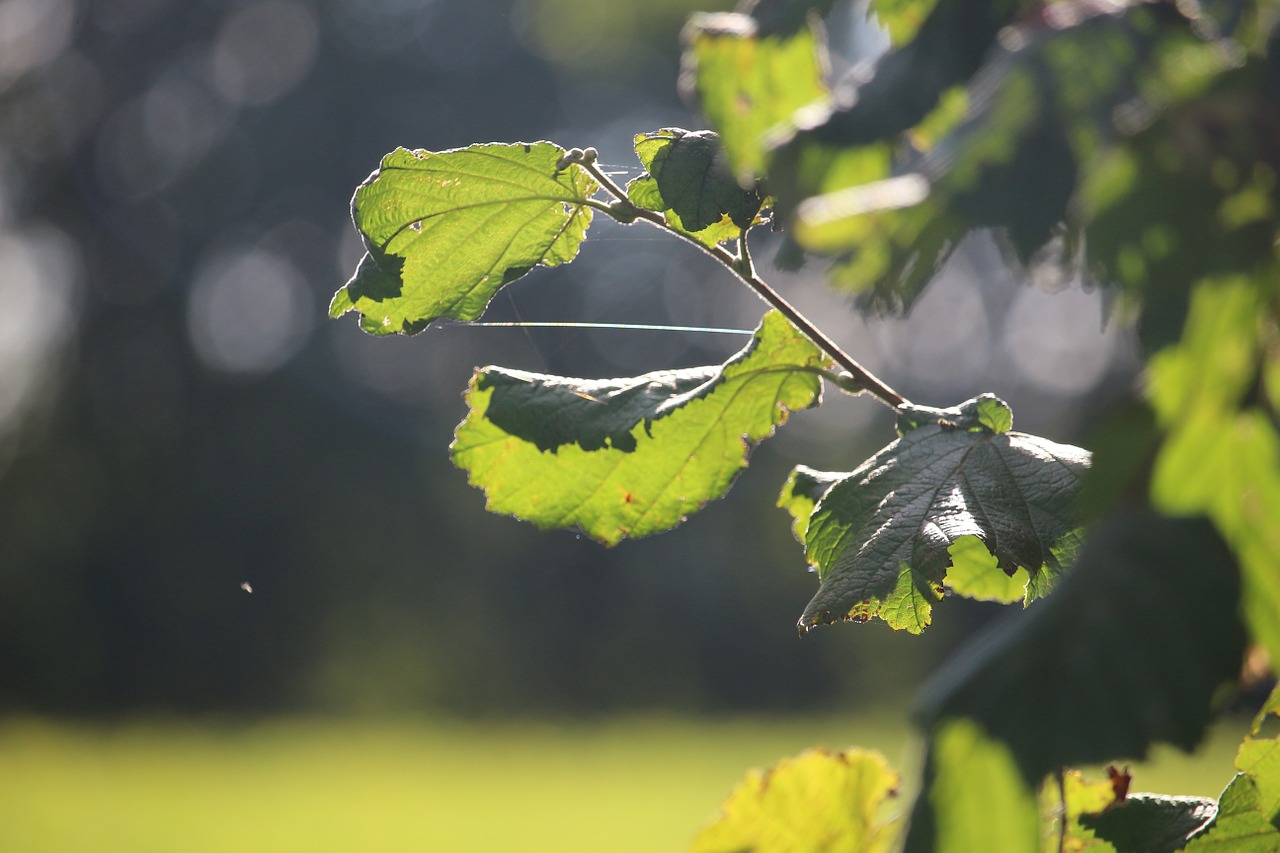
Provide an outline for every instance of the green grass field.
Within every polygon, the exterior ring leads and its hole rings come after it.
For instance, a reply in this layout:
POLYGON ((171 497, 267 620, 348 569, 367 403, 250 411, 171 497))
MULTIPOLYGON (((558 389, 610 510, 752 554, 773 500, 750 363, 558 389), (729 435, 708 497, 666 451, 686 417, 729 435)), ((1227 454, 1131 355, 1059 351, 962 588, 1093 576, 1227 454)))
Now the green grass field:
MULTIPOLYGON (((465 853, 610 851, 616 853, 680 851, 749 766, 763 766, 812 745, 879 747, 910 781, 918 758, 902 722, 889 716, 852 719, 630 720, 574 725, 281 720, 250 725, 177 723, 86 726, 27 719, 0 720, 0 850, 10 853, 196 853, 402 851, 465 853)), ((1134 789, 1215 796, 1231 775, 1234 749, 1246 723, 1222 725, 1195 759, 1164 751, 1135 772, 1134 789)))

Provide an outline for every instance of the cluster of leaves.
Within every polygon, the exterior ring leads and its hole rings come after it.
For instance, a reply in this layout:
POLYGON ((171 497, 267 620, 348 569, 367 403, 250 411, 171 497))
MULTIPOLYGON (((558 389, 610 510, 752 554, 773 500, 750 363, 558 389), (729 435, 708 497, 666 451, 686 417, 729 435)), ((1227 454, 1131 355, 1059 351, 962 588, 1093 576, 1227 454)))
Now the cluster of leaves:
MULTIPOLYGON (((1272 2, 872 1, 893 42, 871 74, 833 82, 820 19, 831 3, 759 0, 734 13, 696 16, 688 26, 682 86, 700 105, 714 131, 655 130, 634 137, 643 175, 621 188, 595 166, 595 152, 544 142, 391 153, 355 194, 352 214, 368 252, 330 308, 335 317, 354 310, 372 334, 417 333, 440 319, 476 320, 503 286, 534 268, 571 262, 595 214, 653 225, 708 252, 774 305, 746 347, 723 364, 622 378, 582 379, 487 367, 474 374, 452 455, 492 508, 547 528, 576 527, 606 545, 668 529, 728 490, 752 450, 796 410, 820 404, 824 389, 869 394, 896 409, 898 437, 851 473, 795 468, 779 497, 820 583, 799 627, 875 618, 917 633, 946 592, 1025 606, 958 653, 921 693, 916 715, 927 742, 923 784, 902 842, 908 850, 1037 850, 1055 820, 1060 848, 1277 850, 1275 742, 1247 739, 1238 775, 1217 802, 1143 798, 1086 784, 1063 768, 1144 755, 1154 742, 1195 746, 1253 642, 1280 660, 1280 322, 1277 173, 1280 168, 1280 45, 1269 29, 1280 13, 1272 2), (1010 407, 989 393, 945 409, 912 404, 852 361, 755 274, 746 234, 765 220, 784 230, 796 250, 832 255, 831 280, 877 306, 908 306, 970 231, 995 228, 1013 263, 1085 269, 1118 289, 1117 309, 1135 314, 1150 363, 1144 392, 1106 416, 1090 453, 1013 430, 1010 407)), ((696 850, 882 849, 899 833, 876 815, 896 783, 879 760, 861 753, 809 754, 746 782, 696 850)))
MULTIPOLYGON (((1103 853, 1222 853, 1270 853, 1280 848, 1280 738, 1256 736, 1268 713, 1280 707, 1280 692, 1275 693, 1236 753, 1236 772, 1217 799, 1129 793, 1132 776, 1109 765, 1106 778, 1091 781, 1078 771, 1061 771, 1038 799, 1020 783, 1018 765, 1010 751, 968 721, 955 721, 937 735, 934 754, 942 759, 932 778, 931 797, 940 808, 914 818, 907 850, 1055 850, 1103 853), (926 821, 928 838, 923 838, 918 825, 926 821), (1051 822, 1042 825, 1040 815, 1053 814, 1051 822)), ((899 778, 879 753, 857 749, 839 753, 812 750, 747 776, 690 846, 690 853, 735 853, 739 851, 843 851, 871 853, 901 848, 904 823, 891 807, 898 794, 899 778)))

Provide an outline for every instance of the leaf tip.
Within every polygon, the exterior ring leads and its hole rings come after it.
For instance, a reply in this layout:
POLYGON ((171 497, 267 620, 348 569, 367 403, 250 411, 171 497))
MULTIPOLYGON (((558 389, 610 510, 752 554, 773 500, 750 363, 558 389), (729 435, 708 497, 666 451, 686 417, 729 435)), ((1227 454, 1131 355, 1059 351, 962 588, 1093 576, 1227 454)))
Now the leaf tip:
POLYGON ((355 308, 354 303, 351 297, 348 286, 344 285, 334 295, 329 306, 328 315, 329 319, 337 319, 355 308))

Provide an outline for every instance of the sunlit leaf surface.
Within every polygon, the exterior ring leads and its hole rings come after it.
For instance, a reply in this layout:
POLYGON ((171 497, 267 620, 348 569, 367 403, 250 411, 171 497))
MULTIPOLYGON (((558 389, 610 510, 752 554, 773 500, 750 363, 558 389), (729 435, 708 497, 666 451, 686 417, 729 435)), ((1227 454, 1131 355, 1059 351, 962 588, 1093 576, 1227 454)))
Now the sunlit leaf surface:
POLYGON ((719 816, 696 837, 688 853, 835 853, 880 853, 891 850, 897 835, 897 821, 885 820, 879 814, 886 800, 896 795, 899 779, 879 753, 860 750, 832 753, 813 749, 793 758, 785 759, 766 771, 752 771, 723 804, 719 816))
POLYGON ((598 187, 595 181, 579 164, 556 168, 565 150, 547 141, 530 144, 483 144, 444 152, 398 149, 385 156, 379 168, 358 189, 352 202, 353 219, 368 249, 353 278, 335 295, 329 314, 335 317, 354 309, 362 315, 361 327, 374 334, 416 333, 438 318, 474 320, 481 316, 496 291, 538 265, 555 266, 574 259, 593 214, 586 202, 598 187))
POLYGON ((828 98, 823 80, 825 61, 823 45, 808 25, 784 32, 762 31, 757 20, 744 14, 695 14, 686 29, 682 85, 696 95, 709 124, 722 138, 732 170, 739 182, 750 186, 764 171, 767 159, 768 133, 778 126, 788 124, 799 109, 828 98))
POLYGON ((1244 585, 1243 608, 1254 636, 1266 645, 1274 659, 1280 658, 1280 443, 1275 424, 1275 413, 1252 393, 1264 347, 1280 330, 1280 317, 1274 285, 1269 293, 1241 276, 1221 280, 1206 280, 1193 291, 1182 341, 1157 353, 1151 363, 1149 394, 1159 422, 1167 433, 1152 474, 1151 497, 1158 509, 1174 514, 1208 513, 1241 560, 1244 585))
POLYGON ((820 471, 801 465, 795 467, 785 483, 777 502, 777 506, 786 510, 793 518, 792 528, 794 537, 802 544, 805 542, 809 521, 815 506, 830 487, 847 476, 846 472, 830 472, 820 471))
POLYGON ((962 537, 973 536, 982 541, 1007 575, 1024 568, 1034 580, 1027 588, 1030 599, 1044 594, 1067 562, 1077 540, 1073 501, 1090 458, 1085 450, 1009 430, 1012 421, 1007 405, 988 394, 951 409, 905 408, 899 419, 900 437, 828 490, 812 513, 806 537, 806 553, 819 572, 820 588, 800 619, 800 629, 843 620, 863 621, 878 615, 893 627, 919 633, 930 623, 932 603, 940 597, 946 571, 953 561, 948 549, 962 537))
POLYGON ((745 464, 752 445, 769 436, 793 411, 817 404, 821 390, 819 371, 829 365, 826 358, 776 311, 766 315, 749 346, 722 366, 658 372, 628 379, 584 380, 492 368, 477 371, 467 396, 471 412, 458 429, 452 447, 454 462, 469 473, 471 483, 485 490, 491 511, 511 514, 544 528, 577 527, 604 544, 664 531, 727 490, 745 464))
POLYGON ((762 204, 762 197, 756 189, 744 190, 737 182, 729 168, 724 149, 715 133, 708 131, 691 132, 676 128, 666 128, 657 131, 636 135, 634 143, 637 155, 647 173, 629 183, 627 189, 629 199, 641 208, 664 213, 669 224, 708 245, 737 238, 754 222, 762 204))
POLYGON ((972 851, 1000 851, 1004 853, 1039 853, 1039 809, 1034 791, 1022 777, 1008 747, 989 737, 969 719, 948 720, 935 730, 929 740, 923 786, 912 813, 904 853, 968 853, 972 851))

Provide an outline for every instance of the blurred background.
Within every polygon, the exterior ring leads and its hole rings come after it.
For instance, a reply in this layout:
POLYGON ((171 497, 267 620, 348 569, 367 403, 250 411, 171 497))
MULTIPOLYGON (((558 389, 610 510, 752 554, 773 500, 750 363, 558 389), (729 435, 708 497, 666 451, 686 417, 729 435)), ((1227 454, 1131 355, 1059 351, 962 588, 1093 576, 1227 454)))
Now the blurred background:
MULTIPOLYGON (((794 622, 817 586, 774 498, 792 464, 847 471, 893 437, 889 414, 871 400, 835 399, 794 419, 758 451, 734 491, 674 532, 607 551, 568 532, 548 533, 490 514, 446 456, 471 368, 488 363, 590 377, 721 362, 745 340, 729 335, 565 329, 448 328, 386 341, 362 335, 353 319, 324 320, 328 299, 352 272, 361 251, 347 211, 352 190, 394 146, 439 150, 477 142, 549 139, 567 147, 595 145, 620 182, 638 174, 631 135, 665 126, 701 127, 700 118, 676 96, 680 29, 689 12, 730 7, 710 0, 241 0, 0 0, 0 713, 9 720, 9 756, 60 731, 32 721, 129 726, 145 721, 271 720, 309 718, 606 727, 645 715, 709 721, 746 714, 812 719, 887 712, 899 717, 919 679, 991 612, 983 606, 948 601, 923 637, 897 636, 881 623, 796 634, 794 622)), ((821 283, 821 265, 766 275, 870 367, 915 401, 945 406, 989 390, 1011 402, 1020 428, 1079 443, 1087 408, 1127 389, 1137 366, 1130 334, 1106 322, 1100 293, 1068 280, 1030 288, 982 235, 965 244, 908 318, 865 318, 821 283)), ((536 270, 496 299, 489 319, 667 323, 753 328, 764 307, 700 254, 639 225, 627 228, 597 219, 578 261, 558 270, 536 270)), ((866 55, 880 40, 855 11, 833 20, 833 45, 866 55)))

